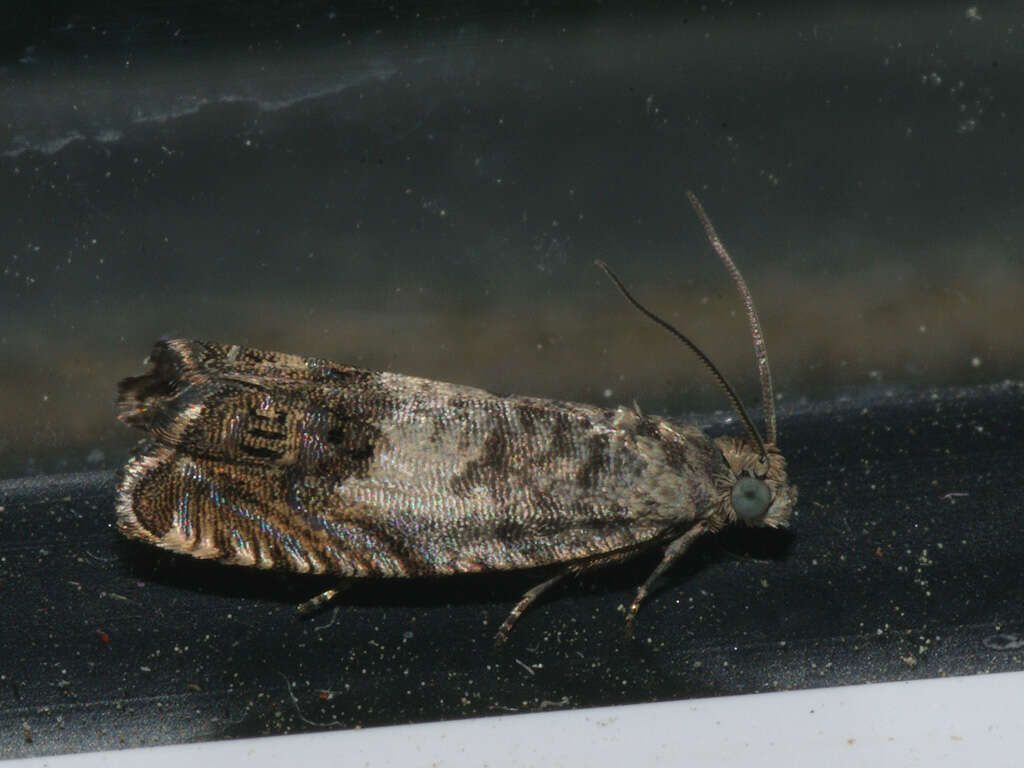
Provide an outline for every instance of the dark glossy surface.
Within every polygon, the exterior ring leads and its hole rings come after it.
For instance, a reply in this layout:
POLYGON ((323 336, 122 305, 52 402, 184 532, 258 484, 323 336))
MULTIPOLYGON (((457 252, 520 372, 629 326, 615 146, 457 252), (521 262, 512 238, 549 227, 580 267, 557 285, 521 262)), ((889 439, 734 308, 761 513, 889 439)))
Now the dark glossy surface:
POLYGON ((0 647, 6 648, 0 716, 4 757, 453 718, 502 713, 1024 669, 1021 578, 1024 540, 1016 537, 1024 389, 1008 386, 905 395, 887 394, 781 415, 780 431, 801 496, 792 534, 734 531, 702 541, 641 610, 636 641, 624 639, 622 609, 657 558, 651 556, 566 584, 523 617, 505 648, 493 650, 492 635, 521 592, 537 580, 532 574, 360 585, 318 616, 300 620, 294 606, 326 585, 322 582, 196 562, 121 540, 112 527, 112 478, 102 474, 4 485, 0 529, 0 598, 7 618, 0 627, 0 647))

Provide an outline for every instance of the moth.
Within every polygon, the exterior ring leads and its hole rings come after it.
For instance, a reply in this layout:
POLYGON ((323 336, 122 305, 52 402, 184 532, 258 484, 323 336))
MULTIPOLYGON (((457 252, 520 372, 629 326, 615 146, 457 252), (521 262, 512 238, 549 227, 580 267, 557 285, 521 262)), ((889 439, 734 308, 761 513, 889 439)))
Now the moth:
MULTIPOLYGON (((476 388, 385 372, 372 372, 322 359, 184 339, 160 340, 150 352, 148 372, 119 383, 119 420, 147 434, 121 474, 116 503, 117 525, 122 534, 181 554, 242 566, 337 576, 342 586, 362 578, 396 578, 549 568, 551 576, 524 594, 497 631, 502 643, 521 613, 564 577, 625 560, 656 546, 664 548, 661 561, 638 590, 625 616, 629 634, 651 586, 699 537, 732 525, 786 527, 797 496, 779 449, 767 349, 749 290, 695 195, 687 193, 711 243, 737 285, 750 324, 762 390, 766 438, 761 437, 732 387, 690 339, 639 303, 605 264, 599 265, 632 305, 691 349, 724 389, 746 431, 746 437, 710 437, 694 426, 644 414, 636 406, 612 409, 532 397, 500 396, 476 388)), ((338 593, 330 589, 309 603, 314 606, 338 593)))

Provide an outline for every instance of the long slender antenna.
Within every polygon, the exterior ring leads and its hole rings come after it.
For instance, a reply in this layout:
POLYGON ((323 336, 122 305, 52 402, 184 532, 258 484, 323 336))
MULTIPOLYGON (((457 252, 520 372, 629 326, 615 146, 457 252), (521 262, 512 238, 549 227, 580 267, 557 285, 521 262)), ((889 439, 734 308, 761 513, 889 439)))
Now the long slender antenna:
POLYGON ((716 232, 700 201, 692 191, 687 190, 686 194, 691 204, 702 223, 709 241, 729 272, 737 286, 744 304, 751 330, 755 356, 761 383, 763 411, 765 420, 767 442, 777 444, 777 428, 772 381, 764 337, 750 292, 742 276, 716 232))
POLYGON ((727 395, 750 437, 758 446, 762 458, 767 459, 767 454, 763 440, 753 424, 737 394, 725 378, 707 356, 685 335, 673 326, 643 306, 625 287, 622 282, 617 276, 603 261, 598 260, 594 263, 603 270, 630 304, 651 320, 669 332, 689 348, 706 367, 727 395))

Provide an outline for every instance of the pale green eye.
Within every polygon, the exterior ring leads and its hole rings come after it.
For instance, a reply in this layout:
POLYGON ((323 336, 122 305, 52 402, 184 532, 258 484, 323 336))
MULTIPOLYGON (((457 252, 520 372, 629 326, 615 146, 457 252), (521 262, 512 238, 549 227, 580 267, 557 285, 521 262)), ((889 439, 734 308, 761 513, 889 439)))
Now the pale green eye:
POLYGON ((751 476, 742 476, 735 484, 731 494, 732 504, 739 517, 745 520, 753 520, 763 515, 771 504, 771 494, 766 484, 762 481, 751 476))

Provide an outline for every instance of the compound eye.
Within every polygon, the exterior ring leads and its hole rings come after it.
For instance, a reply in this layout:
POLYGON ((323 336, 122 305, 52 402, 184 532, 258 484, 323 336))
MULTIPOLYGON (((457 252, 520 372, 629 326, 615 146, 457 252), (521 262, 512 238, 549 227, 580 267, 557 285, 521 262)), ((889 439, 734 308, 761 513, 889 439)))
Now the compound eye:
POLYGON ((771 502, 771 494, 767 486, 763 481, 751 476, 743 476, 737 481, 732 490, 731 497, 733 507, 741 519, 751 521, 761 517, 767 510, 771 502))

